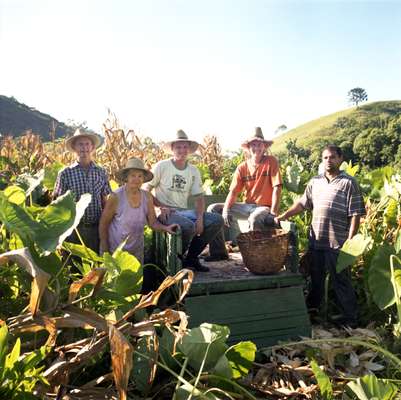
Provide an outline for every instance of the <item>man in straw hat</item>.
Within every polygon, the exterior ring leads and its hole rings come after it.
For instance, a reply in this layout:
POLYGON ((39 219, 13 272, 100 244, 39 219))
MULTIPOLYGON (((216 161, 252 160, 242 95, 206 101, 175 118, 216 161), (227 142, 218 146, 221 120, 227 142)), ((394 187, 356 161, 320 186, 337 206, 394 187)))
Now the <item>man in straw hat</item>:
MULTIPOLYGON (((229 193, 224 204, 220 203, 210 205, 208 211, 214 213, 221 213, 226 225, 232 228, 234 240, 240 231, 238 224, 238 219, 247 219, 251 230, 263 230, 266 226, 274 226, 274 216, 279 212, 279 207, 282 183, 278 162, 276 158, 265 153, 274 141, 264 139, 261 128, 257 127, 254 134, 241 144, 250 157, 238 166, 234 174, 229 193), (242 191, 245 191, 245 203, 235 202, 242 191)), ((204 261, 216 261, 228 259, 223 229, 209 245, 210 255, 204 261)))
MULTIPOLYGON (((97 252, 99 251, 99 238, 98 227, 100 218, 107 196, 111 191, 106 171, 94 163, 93 158, 94 150, 101 145, 100 137, 93 132, 77 129, 72 137, 66 139, 66 148, 70 151, 76 154, 77 161, 59 172, 53 193, 53 197, 56 198, 69 190, 74 194, 76 202, 85 193, 90 193, 92 197, 90 202, 77 228, 82 239, 87 246, 97 252)), ((66 240, 75 243, 81 243, 75 231, 66 240)))
POLYGON ((183 266, 192 268, 198 271, 206 271, 210 270, 199 262, 199 255, 206 246, 223 227, 223 218, 217 214, 206 213, 200 172, 197 168, 188 162, 188 156, 196 151, 199 145, 197 142, 190 140, 184 131, 179 130, 175 139, 165 144, 164 148, 167 152, 172 153, 172 158, 157 162, 152 170, 154 177, 145 187, 149 190, 154 189, 155 197, 155 205, 160 207, 159 220, 165 224, 178 224, 182 232, 183 252, 188 251, 183 261, 183 266), (188 209, 188 200, 191 195, 195 198, 195 210, 188 209))

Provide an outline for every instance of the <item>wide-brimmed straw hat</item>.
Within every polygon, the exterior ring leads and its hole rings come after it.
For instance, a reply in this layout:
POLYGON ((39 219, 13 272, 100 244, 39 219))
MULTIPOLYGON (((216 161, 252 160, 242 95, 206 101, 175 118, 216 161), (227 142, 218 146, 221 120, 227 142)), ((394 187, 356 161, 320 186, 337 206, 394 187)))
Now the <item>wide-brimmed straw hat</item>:
POLYGON ((262 130, 260 127, 256 127, 255 130, 254 134, 244 141, 241 146, 245 148, 248 148, 250 143, 253 141, 260 141, 264 143, 268 146, 269 146, 274 142, 271 140, 266 140, 263 135, 262 130))
POLYGON ((75 141, 79 138, 85 137, 90 139, 93 143, 95 147, 96 148, 100 146, 102 142, 100 136, 95 133, 83 130, 78 128, 74 133, 75 134, 67 139, 66 140, 66 146, 69 151, 74 151, 74 148, 73 148, 75 141))
POLYGON ((199 145, 199 143, 195 141, 188 139, 188 137, 186 133, 182 130, 178 130, 176 134, 176 139, 173 140, 165 143, 163 147, 164 150, 171 153, 172 151, 172 146, 174 143, 181 142, 188 142, 190 147, 190 152, 192 153, 196 151, 199 145))
POLYGON ((125 167, 116 172, 116 177, 122 181, 124 181, 126 176, 130 170, 139 170, 143 171, 144 175, 144 182, 152 181, 153 177, 153 173, 147 169, 146 169, 142 160, 138 158, 134 157, 133 157, 129 159, 128 159, 126 163, 125 167))

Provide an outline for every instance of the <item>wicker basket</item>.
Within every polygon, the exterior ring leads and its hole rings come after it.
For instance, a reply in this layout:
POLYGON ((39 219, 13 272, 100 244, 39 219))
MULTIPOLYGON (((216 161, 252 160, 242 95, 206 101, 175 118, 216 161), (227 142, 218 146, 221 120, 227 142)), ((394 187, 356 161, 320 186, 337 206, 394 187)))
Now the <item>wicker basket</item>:
POLYGON ((283 267, 288 251, 289 233, 281 229, 269 228, 269 230, 261 232, 257 232, 253 231, 240 234, 237 239, 239 248, 242 256, 245 267, 254 274, 273 274, 279 272, 283 267))

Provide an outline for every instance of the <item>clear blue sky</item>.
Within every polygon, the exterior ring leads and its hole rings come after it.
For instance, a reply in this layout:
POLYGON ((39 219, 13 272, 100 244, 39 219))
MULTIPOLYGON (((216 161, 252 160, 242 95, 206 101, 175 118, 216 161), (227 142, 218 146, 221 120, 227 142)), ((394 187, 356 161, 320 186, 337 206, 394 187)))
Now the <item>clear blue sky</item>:
POLYGON ((0 92, 61 120, 86 121, 91 128, 99 131, 110 107, 125 126, 159 141, 174 137, 176 129, 182 128, 193 138, 199 140, 206 134, 217 134, 223 149, 235 149, 257 126, 261 126, 266 136, 272 136, 279 125, 284 124, 291 128, 310 120, 348 107, 346 96, 349 89, 357 86, 365 88, 371 101, 401 99, 401 1, 349 1, 167 0, 67 0, 0 0, 0 92))

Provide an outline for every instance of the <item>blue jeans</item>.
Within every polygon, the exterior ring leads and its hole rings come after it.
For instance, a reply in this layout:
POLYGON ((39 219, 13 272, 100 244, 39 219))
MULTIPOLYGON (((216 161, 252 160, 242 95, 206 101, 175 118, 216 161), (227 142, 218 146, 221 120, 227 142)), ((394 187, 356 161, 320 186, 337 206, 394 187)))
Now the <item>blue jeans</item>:
POLYGON ((203 219, 204 227, 202 234, 198 236, 195 235, 195 224, 197 219, 196 210, 172 210, 167 220, 166 224, 172 224, 176 223, 180 226, 182 234, 182 250, 184 254, 188 248, 187 259, 196 259, 209 242, 210 243, 218 233, 222 230, 224 223, 223 219, 221 215, 207 212, 203 213, 203 219))
MULTIPOLYGON (((241 232, 238 224, 238 220, 248 220, 249 229, 252 231, 258 230, 263 231, 265 227, 274 226, 274 218, 272 214, 270 214, 270 207, 258 206, 256 204, 238 203, 234 203, 230 209, 230 234, 233 244, 236 244, 236 238, 241 232)), ((215 256, 219 256, 227 254, 223 228, 215 237, 213 241, 210 244, 210 255, 215 256)), ((224 203, 216 203, 210 205, 207 210, 212 213, 217 214, 221 214, 223 209, 224 203)))

